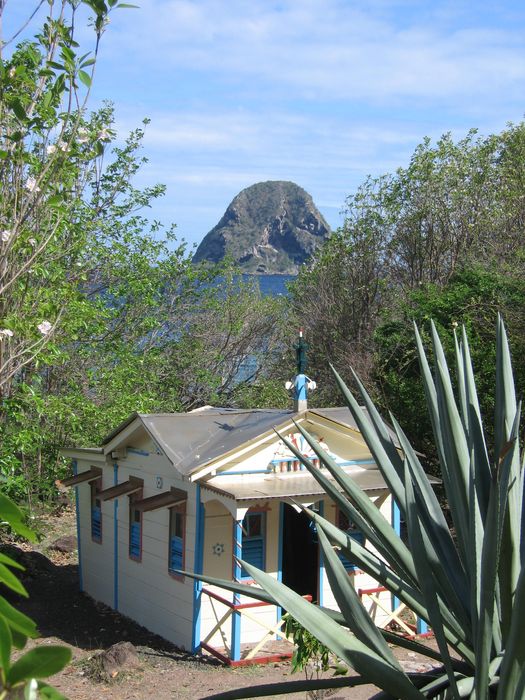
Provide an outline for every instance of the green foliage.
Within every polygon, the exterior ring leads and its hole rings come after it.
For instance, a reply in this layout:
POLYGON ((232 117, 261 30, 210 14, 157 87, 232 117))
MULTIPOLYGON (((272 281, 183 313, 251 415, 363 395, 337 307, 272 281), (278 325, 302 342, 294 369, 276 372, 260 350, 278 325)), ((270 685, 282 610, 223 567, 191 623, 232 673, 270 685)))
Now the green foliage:
MULTIPOLYGON (((522 330, 525 326, 525 287, 523 279, 495 269, 487 270, 479 266, 472 266, 458 271, 444 286, 428 284, 409 293, 406 300, 399 304, 397 318, 385 316, 378 326, 374 336, 376 352, 374 374, 376 393, 382 405, 393 412, 404 416, 407 434, 415 448, 424 453, 428 462, 437 466, 437 455, 433 441, 431 421, 425 406, 425 398, 419 390, 421 374, 417 353, 412 343, 413 323, 417 324, 424 341, 429 341, 431 336, 430 319, 432 319, 440 335, 445 354, 450 360, 455 352, 453 329, 463 325, 468 334, 472 361, 475 368, 482 415, 492 415, 494 408, 493 379, 496 362, 495 328, 499 310, 505 316, 511 347, 515 356, 521 356, 525 350, 522 330)), ((525 388, 524 367, 518 363, 515 374, 516 384, 520 395, 525 388)), ((485 430, 491 436, 491 425, 486 423, 485 430)))
MULTIPOLYGON (((326 244, 310 266, 302 271, 292 289, 293 312, 310 345, 310 372, 320 385, 315 399, 321 405, 333 405, 338 399, 337 387, 328 370, 329 362, 341 368, 343 378, 349 386, 356 387, 348 367, 353 366, 367 384, 375 400, 381 400, 382 364, 376 366, 375 329, 386 320, 404 320, 418 293, 436 295, 454 281, 464 269, 481 268, 509 286, 519 288, 524 275, 523 223, 525 215, 522 184, 525 176, 525 122, 509 126, 499 134, 483 137, 473 131, 457 142, 448 133, 434 143, 427 139, 417 147, 407 167, 376 178, 369 177, 346 202, 344 225, 326 244)), ((523 294, 500 294, 509 305, 499 307, 509 326, 509 335, 512 341, 524 334, 523 322, 517 329, 510 318, 524 306, 523 294)), ((479 285, 474 274, 472 279, 463 278, 463 285, 473 282, 472 295, 485 323, 485 305, 493 306, 488 284, 479 285)), ((403 407, 389 402, 389 407, 401 414, 403 407)), ((437 307, 433 316, 438 319, 440 311, 437 307)), ((468 290, 461 293, 465 301, 468 290)))
MULTIPOLYGON (((20 650, 24 648, 28 639, 38 636, 36 627, 32 620, 15 609, 4 597, 0 595, 0 698, 15 697, 35 697, 49 698, 53 700, 60 700, 64 697, 42 680, 58 672, 68 664, 71 658, 71 651, 64 647, 49 645, 34 648, 22 654, 13 663, 11 656, 13 647, 20 650)), ((4 526, 6 525, 15 533, 31 540, 35 539, 34 533, 25 526, 23 515, 19 508, 0 492, 0 518, 4 526)), ((18 570, 23 570, 22 566, 6 554, 0 553, 0 583, 16 593, 27 597, 27 591, 14 573, 18 570)))
MULTIPOLYGON (((433 373, 429 364, 420 334, 416 331, 418 358, 446 496, 449 504, 454 536, 448 526, 437 499, 417 455, 397 421, 391 417, 398 445, 393 442, 390 432, 357 376, 359 402, 335 372, 342 394, 408 526, 407 546, 368 497, 301 426, 297 426, 333 480, 282 438, 347 517, 361 529, 372 548, 366 548, 311 509, 304 509, 316 525, 327 574, 340 613, 318 608, 265 573, 243 562, 243 566, 263 590, 224 581, 221 585, 282 606, 317 639, 365 679, 383 689, 382 698, 468 698, 505 700, 523 698, 525 667, 522 627, 525 597, 524 537, 524 469, 519 443, 520 405, 516 402, 509 347, 501 318, 497 325, 493 440, 490 448, 486 440, 465 328, 455 343, 457 393, 436 328, 431 326, 433 373), (432 627, 443 666, 425 674, 405 674, 386 641, 415 650, 414 642, 375 628, 333 547, 337 546, 350 561, 378 581, 432 627)), ((435 654, 423 645, 416 645, 419 652, 435 660, 435 654)), ((265 695, 263 688, 246 692, 245 697, 265 695)))
POLYGON ((255 381, 274 353, 284 316, 280 301, 262 298, 257 290, 239 280, 228 263, 208 270, 193 264, 184 244, 176 241, 173 228, 166 230, 156 221, 151 222, 141 213, 165 192, 160 184, 137 190, 132 181, 145 161, 140 148, 148 120, 116 146, 113 109, 110 104, 89 115, 85 108, 98 48, 108 14, 123 3, 87 2, 95 13, 93 54, 82 54, 73 36, 78 2, 66 2, 60 20, 52 15, 57 3, 50 3, 48 20, 33 42, 25 42, 0 60, 3 79, 0 83, 0 149, 6 156, 0 159, 0 351, 0 481, 5 492, 32 507, 55 496, 54 480, 63 476, 64 465, 58 455, 59 448, 71 444, 95 444, 132 412, 182 411, 218 401, 227 406, 243 393, 238 371, 247 356, 258 359, 255 374, 244 381, 255 381))
MULTIPOLYGON (((284 622, 283 631, 288 638, 293 640, 294 646, 294 652, 292 658, 292 673, 304 670, 307 681, 315 678, 319 682, 322 673, 331 669, 335 670, 335 675, 343 675, 347 674, 347 668, 341 664, 334 664, 333 656, 328 648, 293 618, 290 614, 286 613, 283 618, 284 622)), ((307 692, 307 697, 315 700, 327 697, 324 689, 319 688, 307 692)))

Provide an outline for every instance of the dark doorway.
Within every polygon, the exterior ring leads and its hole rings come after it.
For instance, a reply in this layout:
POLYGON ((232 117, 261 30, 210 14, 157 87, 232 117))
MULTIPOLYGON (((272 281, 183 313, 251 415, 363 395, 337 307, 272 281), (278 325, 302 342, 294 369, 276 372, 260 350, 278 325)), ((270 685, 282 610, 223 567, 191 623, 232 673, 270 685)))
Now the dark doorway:
POLYGON ((301 595, 311 595, 314 602, 318 602, 319 552, 317 534, 308 516, 303 512, 298 512, 288 504, 283 504, 282 582, 297 593, 301 595))

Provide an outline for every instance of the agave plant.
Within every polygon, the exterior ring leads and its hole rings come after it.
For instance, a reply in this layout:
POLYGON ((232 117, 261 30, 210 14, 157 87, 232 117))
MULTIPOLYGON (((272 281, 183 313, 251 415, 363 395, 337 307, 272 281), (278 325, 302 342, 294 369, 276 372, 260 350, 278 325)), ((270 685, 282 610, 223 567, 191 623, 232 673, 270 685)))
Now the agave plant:
MULTIPOLYGON (((326 469, 321 471, 283 439, 349 519, 354 522, 375 549, 373 553, 318 514, 306 509, 316 526, 329 580, 341 612, 334 612, 310 604, 270 576, 243 561, 243 565, 261 589, 223 581, 222 586, 279 604, 344 662, 356 670, 360 678, 328 679, 316 687, 351 685, 366 681, 383 689, 378 697, 408 700, 427 698, 522 700, 525 696, 525 545, 524 474, 519 445, 520 407, 516 401, 508 344, 503 323, 498 318, 494 430, 492 450, 486 443, 466 334, 456 341, 456 394, 439 337, 432 324, 433 373, 416 327, 416 339, 421 371, 453 527, 452 532, 417 455, 394 416, 390 418, 397 438, 396 443, 356 375, 359 400, 350 392, 334 369, 335 375, 343 395, 406 522, 409 541, 406 545, 371 501, 300 425, 296 425, 326 469), (336 545, 349 560, 376 579, 432 627, 440 652, 436 652, 417 642, 377 628, 365 610, 335 550, 336 545), (415 650, 438 662, 433 673, 405 674, 389 646, 389 641, 415 650)), ((295 691, 298 682, 230 692, 215 698, 242 698, 295 691)))

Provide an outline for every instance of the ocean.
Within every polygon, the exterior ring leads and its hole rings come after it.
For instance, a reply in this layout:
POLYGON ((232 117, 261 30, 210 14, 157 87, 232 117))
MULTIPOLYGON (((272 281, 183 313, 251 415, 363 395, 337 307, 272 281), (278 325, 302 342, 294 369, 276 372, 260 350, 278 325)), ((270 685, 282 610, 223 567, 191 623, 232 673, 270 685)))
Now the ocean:
POLYGON ((286 284, 296 279, 295 275, 282 275, 278 274, 256 275, 243 274, 242 277, 244 282, 251 282, 255 281, 259 286, 261 293, 265 296, 271 296, 288 295, 286 284))

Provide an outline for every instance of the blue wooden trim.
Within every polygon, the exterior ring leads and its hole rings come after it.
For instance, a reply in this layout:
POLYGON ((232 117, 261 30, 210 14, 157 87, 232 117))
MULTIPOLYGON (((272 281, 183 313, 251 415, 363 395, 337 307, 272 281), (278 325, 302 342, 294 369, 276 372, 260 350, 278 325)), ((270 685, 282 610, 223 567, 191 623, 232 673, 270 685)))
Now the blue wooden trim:
POLYGON ((295 398, 300 401, 306 401, 307 397, 307 378, 305 374, 299 373, 295 378, 294 382, 295 386, 295 398))
POLYGON ((151 452, 144 450, 138 449, 130 447, 125 448, 129 453, 142 456, 149 456, 151 452))
POLYGON ((417 635, 418 634, 424 634, 428 633, 428 627, 427 622, 419 617, 417 617, 416 626, 417 635))
MULTIPOLYGON (((201 501, 201 486, 197 483, 196 490, 196 521, 195 544, 195 556, 194 569, 195 573, 203 573, 204 544, 205 516, 204 507, 201 501)), ((200 648, 201 612, 201 602, 202 582, 195 580, 193 586, 193 618, 192 641, 192 653, 196 653, 200 648)))
MULTIPOLYGON (((118 498, 114 498, 114 503, 114 603, 113 608, 118 611, 119 601, 119 582, 118 559, 118 498)), ((114 472, 114 485, 118 485, 118 464, 116 461, 113 466, 114 472)))
MULTIPOLYGON (((318 597, 318 605, 321 606, 323 605, 324 595, 323 587, 324 581, 324 559, 321 547, 318 542, 319 558, 319 566, 318 589, 319 594, 318 597)), ((319 500, 319 515, 322 516, 324 515, 324 500, 319 500)))
MULTIPOLYGON (((79 494, 78 485, 75 488, 76 521, 77 537, 78 566, 79 586, 80 591, 83 591, 83 573, 82 564, 81 541, 80 516, 79 507, 79 494)), ((73 473, 76 477, 78 473, 78 467, 77 460, 72 460, 73 473)))
MULTIPOLYGON (((240 660, 241 630, 241 616, 239 612, 234 612, 232 616, 231 649, 231 658, 234 662, 240 660)), ((241 555, 242 531, 242 525, 241 521, 234 521, 233 526, 233 556, 239 558, 241 555)), ((241 566, 235 558, 233 564, 233 575, 234 581, 241 581, 241 566)), ((240 603, 240 594, 234 593, 233 600, 234 604, 240 603)))
MULTIPOLYGON (((283 540, 284 534, 283 530, 284 526, 284 510, 285 504, 280 501, 279 516, 278 541, 278 559, 277 580, 282 583, 283 546, 284 544, 283 540)), ((276 621, 278 622, 283 614, 281 606, 276 606, 276 621)), ((282 639, 279 636, 278 639, 282 639)))
MULTIPOLYGON (((365 464, 375 464, 375 459, 359 459, 357 460, 348 460, 337 462, 338 466, 347 466, 365 464)), ((272 459, 270 463, 274 464, 278 464, 282 462, 291 462, 299 460, 296 456, 290 457, 285 457, 272 459)), ((255 472, 237 472, 240 473, 257 473, 255 472)), ((317 455, 314 455, 314 458, 317 458, 317 455)), ((228 473, 233 473, 231 472, 225 472, 228 473)))
MULTIPOLYGON (((399 507, 397 503, 392 496, 391 515, 392 522, 392 526, 396 534, 400 537, 401 531, 401 516, 399 507)), ((394 595, 392 595, 392 610, 394 610, 399 606, 400 602, 398 598, 394 595)))
MULTIPOLYGON (((259 470, 249 470, 227 471, 216 473, 215 477, 238 475, 264 474, 273 473, 273 469, 261 469, 259 470)), ((338 462, 338 466, 346 466, 366 464, 375 464, 375 460, 371 459, 360 459, 358 460, 353 460, 338 462)), ((295 457, 284 457, 282 458, 277 458, 270 461, 271 464, 275 465, 284 462, 295 462, 299 460, 295 457)), ((131 451, 128 447, 128 451, 131 451)), ((140 451, 134 451, 138 453, 140 451)))
POLYGON ((258 470, 248 470, 230 471, 220 472, 214 475, 214 477, 224 476, 239 475, 262 474, 273 473, 273 470, 269 469, 262 469, 258 470))

